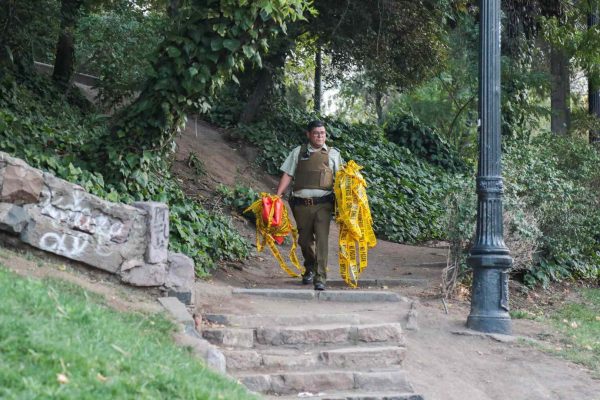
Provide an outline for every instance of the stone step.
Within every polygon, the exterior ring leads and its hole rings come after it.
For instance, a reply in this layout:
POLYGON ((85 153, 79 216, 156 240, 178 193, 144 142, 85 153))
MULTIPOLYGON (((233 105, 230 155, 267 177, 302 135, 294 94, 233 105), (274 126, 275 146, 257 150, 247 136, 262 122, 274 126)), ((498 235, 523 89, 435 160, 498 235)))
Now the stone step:
POLYGON ((271 298, 278 298, 294 300, 313 300, 324 301, 347 302, 398 302, 407 300, 398 294, 393 292, 374 290, 331 290, 319 291, 303 289, 254 289, 236 288, 231 292, 235 295, 242 295, 259 296, 271 298))
POLYGON ((315 393, 311 392, 302 392, 304 393, 301 397, 297 394, 286 396, 278 396, 270 395, 264 396, 264 399, 269 400, 296 400, 300 398, 307 398, 311 400, 424 400, 424 396, 415 393, 381 392, 369 392, 353 391, 351 392, 319 392, 315 393))
POLYGON ((203 314, 203 319, 210 323, 234 327, 247 328, 252 328, 270 326, 310 325, 323 324, 346 324, 359 325, 359 316, 356 314, 322 314, 300 315, 248 315, 226 314, 203 314))
POLYGON ((239 328, 223 327, 203 329, 202 336, 213 344, 226 347, 232 347, 251 348, 257 345, 282 346, 291 345, 323 345, 353 343, 390 342, 403 344, 404 339, 402 333, 402 329, 400 323, 385 323, 381 324, 355 325, 338 324, 318 325, 310 325, 295 327, 279 327, 239 328))
POLYGON ((399 342, 403 341, 402 330, 400 323, 386 323, 382 324, 356 325, 316 325, 297 327, 282 327, 256 328, 256 342, 260 344, 273 346, 307 344, 313 345, 328 344, 356 343, 385 342, 399 342))
MULTIPOLYGON (((363 289, 374 289, 381 288, 385 289, 393 287, 406 286, 427 286, 429 280, 425 278, 414 278, 404 277, 402 278, 379 278, 375 279, 371 278, 363 278, 358 281, 358 288, 363 289)), ((340 288, 349 289, 347 283, 342 279, 327 279, 327 287, 332 288, 340 288)), ((289 285, 299 285, 298 279, 289 279, 284 282, 289 285)), ((446 267, 446 261, 442 264, 446 267)))
POLYGON ((218 346, 244 348, 250 348, 254 347, 254 337, 255 333, 253 329, 223 328, 211 328, 207 329, 202 329, 201 333, 204 339, 218 346))
POLYGON ((400 365, 404 359, 407 348, 398 346, 359 346, 330 349, 323 349, 304 352, 293 349, 267 349, 263 351, 255 350, 224 350, 223 352, 226 358, 227 370, 231 372, 234 371, 251 370, 255 372, 260 371, 272 371, 293 370, 297 371, 322 368, 350 369, 367 368, 380 368, 400 365))
POLYGON ((307 392, 348 391, 353 390, 372 391, 396 391, 402 393, 410 393, 414 390, 407 380, 405 371, 398 369, 392 370, 379 370, 366 372, 349 370, 322 370, 303 372, 288 372, 269 374, 234 374, 234 376, 251 391, 267 394, 279 394, 286 395, 307 392))

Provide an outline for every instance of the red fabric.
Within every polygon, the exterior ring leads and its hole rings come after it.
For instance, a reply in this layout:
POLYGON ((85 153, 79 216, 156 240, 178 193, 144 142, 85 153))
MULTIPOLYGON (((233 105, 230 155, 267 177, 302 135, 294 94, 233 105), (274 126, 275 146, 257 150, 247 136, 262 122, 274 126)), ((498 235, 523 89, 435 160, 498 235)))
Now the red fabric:
POLYGON ((283 204, 280 198, 277 198, 273 200, 269 197, 264 196, 262 200, 263 205, 262 214, 263 221, 267 223, 269 222, 269 215, 273 206, 274 208, 273 216, 271 220, 271 226, 279 226, 281 223, 282 214, 282 210, 283 204))

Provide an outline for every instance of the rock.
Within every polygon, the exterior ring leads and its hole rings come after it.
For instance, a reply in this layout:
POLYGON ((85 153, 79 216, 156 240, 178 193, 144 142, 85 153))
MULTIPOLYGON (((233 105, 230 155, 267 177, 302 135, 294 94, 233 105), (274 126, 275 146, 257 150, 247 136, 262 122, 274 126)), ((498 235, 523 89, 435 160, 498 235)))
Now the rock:
POLYGON ((119 274, 122 281, 137 286, 160 286, 164 284, 167 273, 165 264, 147 264, 142 261, 133 259, 125 261, 122 266, 119 274))
POLYGON ((186 308, 178 299, 171 297, 162 297, 158 298, 158 302, 162 305, 175 321, 185 326, 194 326, 194 321, 192 315, 188 312, 186 308))
POLYGON ((384 347, 378 346, 376 347, 351 347, 335 349, 326 349, 320 352, 320 357, 325 364, 331 367, 348 369, 364 367, 373 368, 378 368, 396 365, 400 365, 405 358, 406 348, 397 346, 388 346, 384 347))
POLYGON ((25 227, 29 223, 29 218, 27 214, 22 207, 8 203, 0 203, 0 230, 7 231, 13 233, 20 233, 25 227))
POLYGON ((241 383, 245 386, 251 391, 259 393, 263 393, 267 392, 271 390, 271 386, 270 375, 266 375, 262 374, 263 375, 253 375, 243 376, 239 379, 241 383))
POLYGON ((7 202, 19 205, 37 203, 39 200, 44 180, 41 172, 26 165, 13 165, 9 164, 4 169, 2 173, 3 177, 2 185, 2 189, 0 193, 0 201, 7 202))
POLYGON ((164 286, 171 288, 174 287, 192 287, 195 277, 194 261, 189 257, 184 254, 180 253, 168 252, 168 276, 164 286))
POLYGON ((206 359, 207 365, 213 369, 219 372, 224 373, 226 372, 226 361, 225 357, 221 351, 216 347, 212 345, 208 347, 205 359, 206 359))
POLYGON ((402 329, 400 323, 387 323, 383 324, 362 325, 357 328, 357 340, 364 342, 376 342, 399 341, 402 339, 402 329))
POLYGON ((271 376, 271 389, 274 393, 283 394, 289 394, 296 393, 318 389, 319 391, 350 390, 354 388, 354 377, 352 371, 326 371, 317 370, 308 372, 286 372, 276 375, 271 376))
POLYGON ((231 347, 252 348, 254 345, 254 333, 252 329, 219 328, 211 328, 202 330, 202 336, 210 342, 214 344, 231 347))
POLYGON ((150 264, 167 262, 168 256, 169 226, 169 211, 166 204, 157 202, 137 202, 132 205, 147 212, 147 233, 148 243, 145 256, 145 261, 150 264))
POLYGON ((164 287, 167 289, 169 296, 173 296, 179 298, 184 304, 192 304, 193 302, 195 271, 193 259, 181 253, 168 252, 167 273, 164 287))
POLYGON ((418 322, 417 320, 418 314, 416 302, 412 302, 411 304, 411 308, 408 314, 407 319, 406 329, 412 331, 418 331, 419 329, 418 322))
POLYGON ((357 389, 370 390, 392 390, 400 392, 413 392, 413 389, 406 377, 406 373, 400 369, 395 371, 385 371, 363 372, 356 372, 354 375, 355 384, 357 389))
POLYGON ((203 339, 190 336, 183 333, 179 333, 175 335, 178 342, 185 346, 190 347, 195 354, 203 358, 206 362, 208 366, 218 372, 222 373, 226 373, 226 358, 220 350, 203 339))
POLYGON ((230 371, 235 370, 251 369, 255 369, 260 367, 262 363, 262 357, 257 351, 253 350, 225 350, 224 354, 227 362, 227 367, 230 371))
POLYGON ((321 326, 315 325, 316 326, 304 327, 262 327, 256 329, 256 339, 258 343, 275 346, 284 345, 311 344, 334 343, 341 343, 348 342, 352 328, 348 326, 325 325, 321 326))
POLYGON ((22 207, 32 220, 21 233, 21 240, 35 247, 114 273, 120 272, 121 264, 126 260, 142 260, 146 251, 146 212, 128 205, 108 202, 86 192, 80 187, 46 173, 42 175, 45 183, 38 204, 28 204, 22 207))

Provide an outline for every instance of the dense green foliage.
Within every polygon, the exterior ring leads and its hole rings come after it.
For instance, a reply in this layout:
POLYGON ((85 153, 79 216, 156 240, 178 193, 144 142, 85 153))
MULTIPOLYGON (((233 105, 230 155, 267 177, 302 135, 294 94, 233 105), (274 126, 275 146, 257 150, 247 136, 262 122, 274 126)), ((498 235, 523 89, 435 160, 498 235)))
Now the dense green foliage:
POLYGON ((437 132, 421 123, 417 118, 410 114, 406 114, 389 118, 384 129, 386 137, 391 141, 402 147, 408 148, 413 154, 445 169, 451 171, 465 170, 466 166, 464 162, 448 143, 437 132))
POLYGON ((600 162, 600 156, 597 151, 583 141, 543 134, 534 138, 531 143, 511 146, 504 157, 507 196, 518 197, 535 216, 537 227, 543 234, 539 241, 539 257, 536 264, 532 268, 528 277, 532 282, 539 281, 545 284, 551 279, 558 280, 567 277, 592 278, 600 276, 600 215, 598 211, 600 204, 600 172, 597 167, 600 162))
POLYGON ((142 88, 151 65, 150 61, 167 28, 167 22, 164 15, 153 12, 148 13, 132 5, 121 9, 88 14, 80 18, 76 35, 77 67, 78 72, 90 74, 99 78, 97 86, 99 99, 105 106, 113 106, 131 96, 142 88))
POLYGON ((43 398, 80 399, 105 399, 109 398, 132 399, 254 399, 244 387, 210 370, 197 358, 184 349, 176 346, 170 338, 176 327, 160 315, 147 315, 132 313, 119 313, 107 307, 99 297, 91 294, 74 285, 52 280, 40 281, 21 278, 0 266, 0 398, 7 399, 43 398))
POLYGON ((106 179, 104 166, 97 163, 94 153, 103 143, 107 128, 106 118, 97 113, 75 89, 66 95, 59 92, 47 78, 39 76, 32 79, 20 80, 6 73, 0 86, 0 149, 25 160, 33 166, 49 171, 64 179, 77 183, 94 194, 112 201, 130 202, 141 200, 165 201, 170 206, 171 224, 170 248, 174 251, 180 251, 194 258, 198 274, 204 274, 214 267, 216 261, 224 258, 235 259, 247 257, 249 246, 238 233, 234 231, 228 218, 218 214, 210 213, 195 201, 186 198, 181 190, 170 176, 165 160, 159 154, 144 152, 140 158, 142 163, 163 166, 163 170, 157 169, 148 172, 135 168, 138 159, 126 160, 120 172, 125 179, 116 182, 106 179))

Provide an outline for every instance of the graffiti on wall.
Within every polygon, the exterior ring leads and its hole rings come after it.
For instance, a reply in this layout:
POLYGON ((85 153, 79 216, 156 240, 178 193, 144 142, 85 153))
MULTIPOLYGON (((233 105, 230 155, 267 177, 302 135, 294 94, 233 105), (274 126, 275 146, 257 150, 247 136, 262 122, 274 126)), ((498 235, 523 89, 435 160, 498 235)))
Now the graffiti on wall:
POLYGON ((66 224, 72 229, 82 233, 77 235, 48 232, 41 237, 39 245, 42 249, 72 257, 79 255, 90 245, 94 246, 94 251, 100 256, 110 256, 112 252, 110 245, 116 243, 123 243, 127 238, 129 231, 122 221, 103 214, 98 211, 92 212, 86 199, 85 193, 81 190, 74 190, 69 195, 53 196, 46 187, 42 192, 41 213, 51 218, 57 224, 66 224))

